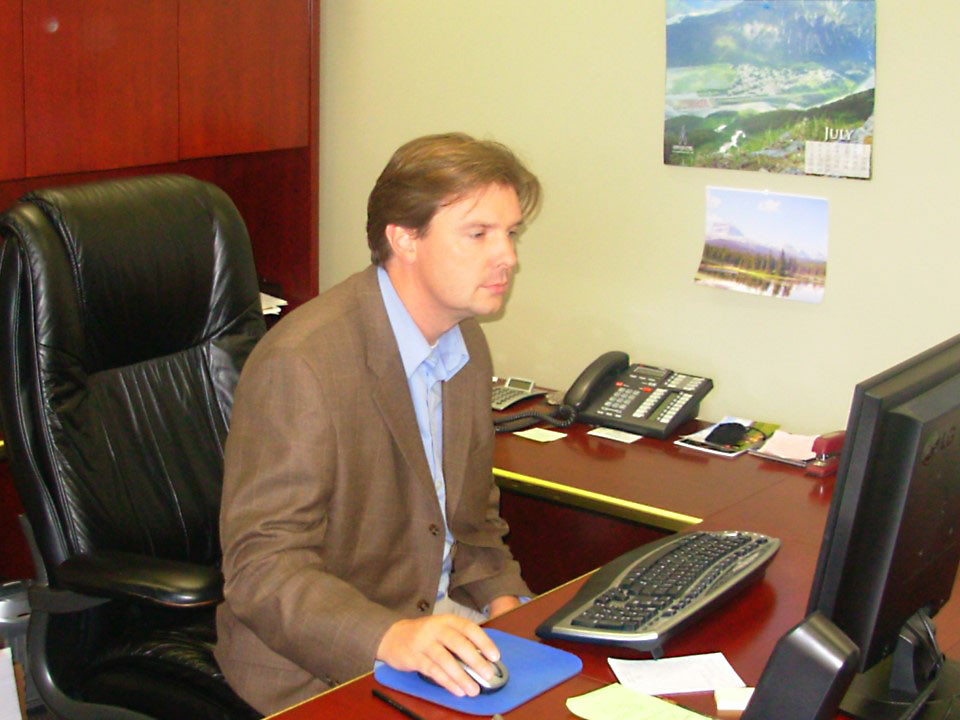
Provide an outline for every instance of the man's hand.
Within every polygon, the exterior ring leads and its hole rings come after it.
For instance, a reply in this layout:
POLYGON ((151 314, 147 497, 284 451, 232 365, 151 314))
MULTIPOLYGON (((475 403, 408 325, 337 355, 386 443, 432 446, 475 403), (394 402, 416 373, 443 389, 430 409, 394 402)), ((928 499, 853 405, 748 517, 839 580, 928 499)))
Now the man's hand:
POLYGON ((478 695, 480 688, 459 665, 454 655, 462 659, 483 677, 492 678, 495 670, 490 663, 499 660, 500 654, 494 643, 475 622, 453 615, 435 615, 423 618, 400 620, 390 626, 380 642, 377 653, 378 659, 401 671, 419 671, 458 697, 478 695))
POLYGON ((504 595, 496 598, 490 602, 489 607, 490 618, 495 617, 515 608, 520 606, 521 603, 518 597, 511 595, 504 595))

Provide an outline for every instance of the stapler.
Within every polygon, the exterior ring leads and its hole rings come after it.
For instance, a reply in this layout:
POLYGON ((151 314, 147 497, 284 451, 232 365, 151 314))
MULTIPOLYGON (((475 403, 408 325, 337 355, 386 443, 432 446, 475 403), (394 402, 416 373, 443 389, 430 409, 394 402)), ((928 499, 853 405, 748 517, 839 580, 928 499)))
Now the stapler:
POLYGON ((845 437, 845 431, 836 431, 819 436, 815 439, 812 446, 812 450, 817 456, 807 464, 805 474, 823 478, 836 474, 845 437))

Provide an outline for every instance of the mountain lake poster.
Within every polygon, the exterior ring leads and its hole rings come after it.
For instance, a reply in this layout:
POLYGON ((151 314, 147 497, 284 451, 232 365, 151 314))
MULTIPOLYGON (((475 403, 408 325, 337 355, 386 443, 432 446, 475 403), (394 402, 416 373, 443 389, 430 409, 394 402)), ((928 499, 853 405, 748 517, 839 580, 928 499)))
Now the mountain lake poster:
POLYGON ((876 26, 874 0, 666 0, 666 78, 664 140, 664 163, 671 165, 862 178, 870 178, 874 117, 876 26))
POLYGON ((825 198, 715 187, 707 187, 706 192, 706 229, 703 255, 694 279, 697 284, 758 295, 815 303, 822 302, 826 277, 828 229, 828 204, 825 198))

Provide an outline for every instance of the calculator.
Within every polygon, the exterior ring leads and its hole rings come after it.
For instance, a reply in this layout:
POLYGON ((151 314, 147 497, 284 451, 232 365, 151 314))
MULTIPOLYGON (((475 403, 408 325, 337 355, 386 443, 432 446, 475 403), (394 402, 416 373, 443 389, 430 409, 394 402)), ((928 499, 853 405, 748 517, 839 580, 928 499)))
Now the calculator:
POLYGON ((510 377, 501 385, 497 385, 492 388, 492 410, 502 410, 519 401, 528 398, 546 394, 546 390, 535 390, 535 381, 517 377, 510 377))

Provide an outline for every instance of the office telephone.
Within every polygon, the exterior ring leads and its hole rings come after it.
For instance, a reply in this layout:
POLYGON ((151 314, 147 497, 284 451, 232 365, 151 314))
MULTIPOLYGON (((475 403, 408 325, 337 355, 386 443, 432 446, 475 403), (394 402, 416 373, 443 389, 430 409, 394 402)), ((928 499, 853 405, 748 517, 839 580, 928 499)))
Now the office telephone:
POLYGON ((551 415, 533 411, 496 419, 497 431, 512 431, 518 429, 516 422, 524 418, 546 421, 553 425, 562 427, 577 421, 614 428, 637 434, 659 438, 669 437, 683 422, 696 417, 701 399, 714 387, 711 379, 638 363, 630 363, 627 353, 612 351, 601 355, 583 370, 565 394, 562 405, 551 415))
POLYGON ((696 417, 700 401, 714 386, 710 379, 637 363, 631 364, 626 353, 616 351, 603 354, 587 367, 575 381, 565 396, 565 403, 577 408, 577 419, 582 422, 611 427, 638 434, 660 438, 669 437, 683 422, 696 417))

